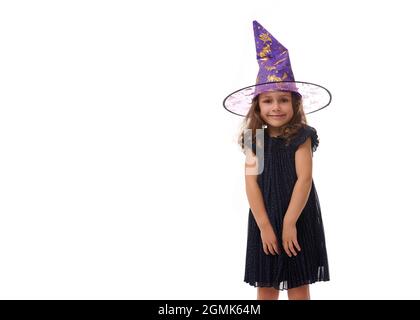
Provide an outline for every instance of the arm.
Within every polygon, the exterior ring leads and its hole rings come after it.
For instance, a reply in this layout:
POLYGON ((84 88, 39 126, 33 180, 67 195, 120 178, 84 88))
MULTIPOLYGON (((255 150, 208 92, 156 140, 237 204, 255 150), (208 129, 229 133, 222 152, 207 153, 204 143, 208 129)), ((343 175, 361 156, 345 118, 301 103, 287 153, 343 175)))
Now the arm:
POLYGON ((262 194, 258 184, 257 179, 258 175, 256 174, 258 166, 258 161, 256 155, 250 154, 248 159, 245 163, 245 178, 246 192, 248 200, 250 207, 258 226, 260 230, 269 225, 270 223, 266 210, 264 203, 262 194))
POLYGON ((250 161, 245 163, 245 175, 246 191, 251 210, 253 215, 260 230, 263 249, 265 253, 275 255, 280 253, 277 237, 272 226, 267 214, 262 193, 257 181, 258 164, 258 160, 256 156, 252 154, 250 161))
POLYGON ((284 222, 289 223, 296 223, 301 213, 307 202, 312 185, 312 158, 311 139, 309 136, 304 143, 299 146, 295 153, 295 163, 297 176, 297 180, 295 184, 289 205, 284 218, 284 222))
POLYGON ((297 240, 297 232, 296 223, 308 199, 312 184, 312 158, 311 139, 309 136, 304 143, 299 146, 295 153, 295 163, 297 176, 297 180, 294 187, 291 199, 283 220, 282 243, 284 250, 289 257, 298 255, 295 248, 299 251, 302 251, 297 240))

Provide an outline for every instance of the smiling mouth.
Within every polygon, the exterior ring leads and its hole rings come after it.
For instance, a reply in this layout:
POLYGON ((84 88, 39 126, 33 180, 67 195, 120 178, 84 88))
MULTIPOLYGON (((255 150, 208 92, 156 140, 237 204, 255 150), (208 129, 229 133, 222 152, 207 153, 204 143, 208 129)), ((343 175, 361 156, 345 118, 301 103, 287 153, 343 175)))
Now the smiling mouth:
POLYGON ((282 115, 269 115, 269 117, 281 118, 287 116, 284 114, 282 115))

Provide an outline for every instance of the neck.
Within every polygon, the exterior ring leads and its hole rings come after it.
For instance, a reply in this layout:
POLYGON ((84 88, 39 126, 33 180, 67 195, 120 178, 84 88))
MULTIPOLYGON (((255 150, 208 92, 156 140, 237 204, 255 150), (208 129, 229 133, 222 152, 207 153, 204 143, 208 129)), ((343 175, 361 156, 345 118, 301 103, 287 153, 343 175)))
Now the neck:
POLYGON ((268 130, 269 135, 273 137, 281 135, 280 134, 280 128, 269 128, 269 132, 268 130))

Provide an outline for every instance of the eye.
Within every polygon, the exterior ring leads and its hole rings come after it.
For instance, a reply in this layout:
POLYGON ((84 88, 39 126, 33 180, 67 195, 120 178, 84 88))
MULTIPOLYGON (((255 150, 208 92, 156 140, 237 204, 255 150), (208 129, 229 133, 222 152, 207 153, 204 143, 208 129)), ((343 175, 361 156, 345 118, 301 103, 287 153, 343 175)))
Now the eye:
MULTIPOLYGON (((287 102, 290 100, 287 98, 282 98, 281 101, 283 102, 287 102)), ((271 100, 264 100, 261 102, 266 103, 271 103, 271 100)))

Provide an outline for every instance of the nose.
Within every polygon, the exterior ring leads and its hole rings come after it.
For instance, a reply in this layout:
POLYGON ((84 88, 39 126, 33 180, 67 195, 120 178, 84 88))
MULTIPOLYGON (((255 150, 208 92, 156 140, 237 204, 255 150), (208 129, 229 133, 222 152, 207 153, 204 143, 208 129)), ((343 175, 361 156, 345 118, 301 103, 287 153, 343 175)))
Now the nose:
POLYGON ((281 111, 280 106, 280 104, 279 103, 275 103, 272 110, 275 111, 281 111))

